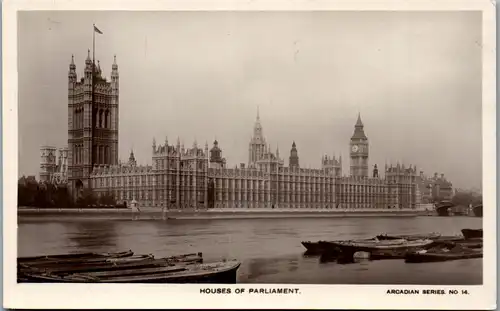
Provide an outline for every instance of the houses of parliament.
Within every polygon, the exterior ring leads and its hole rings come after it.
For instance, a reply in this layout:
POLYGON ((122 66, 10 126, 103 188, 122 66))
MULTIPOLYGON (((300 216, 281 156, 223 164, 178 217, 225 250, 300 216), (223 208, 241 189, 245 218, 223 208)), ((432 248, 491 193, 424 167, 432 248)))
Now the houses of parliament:
MULTIPOLYGON (((111 194, 119 201, 129 202, 135 200, 142 206, 175 209, 196 208, 277 208, 406 209, 415 208, 421 199, 416 166, 392 165, 382 168, 369 166, 369 143, 360 114, 354 125, 353 134, 348 142, 350 149, 349 160, 350 168, 347 177, 342 170, 342 157, 324 156, 316 169, 301 168, 299 147, 292 141, 287 166, 278 149, 273 152, 266 141, 258 111, 253 128, 253 135, 248 146, 248 162, 235 167, 227 167, 223 152, 223 142, 214 141, 210 148, 207 143, 201 147, 195 141, 191 147, 185 147, 178 138, 173 144, 167 138, 162 142, 157 142, 153 139, 151 149, 152 165, 137 165, 133 150, 126 164, 118 161, 119 89, 119 76, 116 58, 112 66, 110 81, 103 77, 100 66, 93 64, 89 55, 85 61, 84 76, 77 80, 76 67, 73 58, 69 67, 68 82, 68 147, 64 149, 67 179, 67 187, 76 199, 84 188, 90 188, 96 195, 111 194), (94 86, 91 79, 94 71, 95 77, 94 86)), ((53 156, 47 156, 54 147, 42 147, 42 156, 40 178, 47 180, 58 167, 53 156)))

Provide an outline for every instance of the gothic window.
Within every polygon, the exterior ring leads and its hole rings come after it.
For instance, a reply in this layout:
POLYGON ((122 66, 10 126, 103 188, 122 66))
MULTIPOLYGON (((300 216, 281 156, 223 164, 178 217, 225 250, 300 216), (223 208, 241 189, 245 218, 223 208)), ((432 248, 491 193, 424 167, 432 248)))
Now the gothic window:
POLYGON ((106 110, 105 113, 105 122, 104 127, 107 128, 109 127, 109 110, 106 110))
POLYGON ((93 127, 97 127, 98 125, 97 121, 98 117, 98 113, 96 108, 93 109, 92 117, 92 121, 93 127))
POLYGON ((76 146, 77 150, 77 155, 76 153, 77 162, 79 165, 82 161, 81 160, 81 146, 79 145, 76 146))
POLYGON ((103 126, 103 110, 99 110, 99 127, 102 128, 103 126))
POLYGON ((77 129, 78 127, 78 117, 79 119, 78 111, 76 108, 74 111, 73 124, 74 122, 73 127, 73 128, 77 129))
POLYGON ((104 159, 105 163, 108 164, 109 164, 110 161, 109 156, 109 146, 105 146, 104 159))
POLYGON ((82 163, 84 162, 83 151, 84 151, 83 149, 83 145, 80 145, 80 162, 82 163))
POLYGON ((93 163, 97 163, 97 146, 93 145, 92 148, 92 159, 93 163))

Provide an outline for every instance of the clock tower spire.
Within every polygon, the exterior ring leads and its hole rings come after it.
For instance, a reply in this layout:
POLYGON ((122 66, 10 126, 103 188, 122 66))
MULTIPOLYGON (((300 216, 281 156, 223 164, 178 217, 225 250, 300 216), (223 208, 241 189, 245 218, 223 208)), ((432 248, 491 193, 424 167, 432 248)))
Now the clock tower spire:
POLYGON ((361 120, 360 114, 358 114, 358 118, 355 127, 354 132, 350 140, 350 175, 357 177, 368 177, 368 166, 369 146, 368 139, 364 132, 364 126, 361 120))

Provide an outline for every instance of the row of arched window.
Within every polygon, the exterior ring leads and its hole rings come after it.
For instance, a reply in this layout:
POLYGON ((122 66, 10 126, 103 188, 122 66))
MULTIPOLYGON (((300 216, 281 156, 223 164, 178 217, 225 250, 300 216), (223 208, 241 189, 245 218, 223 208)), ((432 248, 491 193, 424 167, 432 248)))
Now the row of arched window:
POLYGON ((111 121, 110 118, 110 113, 108 109, 95 109, 93 118, 95 122, 97 128, 110 128, 111 121))
POLYGON ((93 154, 94 164, 111 164, 110 153, 110 146, 98 145, 93 147, 93 154))
MULTIPOLYGON (((111 114, 109 109, 95 109, 94 111, 93 120, 96 128, 110 128, 111 124, 111 114)), ((74 117, 73 121, 75 129, 84 129, 84 108, 77 108, 74 112, 74 117)))
POLYGON ((74 148, 74 162, 75 164, 79 164, 83 162, 83 145, 79 144, 81 145, 75 145, 74 148))
POLYGON ((84 112, 83 108, 77 108, 76 110, 75 108, 74 119, 74 128, 77 129, 82 129, 84 124, 84 120, 83 115, 84 117, 84 112))

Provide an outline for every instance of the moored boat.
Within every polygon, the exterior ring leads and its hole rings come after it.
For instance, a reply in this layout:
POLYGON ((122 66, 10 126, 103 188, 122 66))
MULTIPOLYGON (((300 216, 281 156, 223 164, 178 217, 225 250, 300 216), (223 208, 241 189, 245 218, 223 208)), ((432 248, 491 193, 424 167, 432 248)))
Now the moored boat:
POLYGON ((425 248, 433 243, 433 241, 428 239, 422 240, 416 240, 410 241, 403 239, 397 240, 388 240, 360 241, 356 242, 348 241, 326 242, 331 248, 335 248, 339 250, 340 254, 343 259, 352 259, 354 254, 357 252, 362 252, 382 254, 390 252, 407 252, 413 250, 425 248))
POLYGON ((34 262, 47 261, 51 261, 74 260, 86 260, 94 258, 120 258, 133 256, 134 253, 130 250, 126 251, 113 253, 91 253, 93 252, 86 253, 64 254, 45 255, 29 257, 20 257, 17 259, 18 263, 34 262))
POLYGON ((484 237, 483 236, 483 230, 481 229, 462 229, 461 231, 465 239, 480 238, 484 237))
POLYGON ((307 241, 302 241, 301 243, 306 249, 306 254, 311 255, 318 255, 323 253, 324 251, 323 245, 321 243, 322 241, 315 242, 307 241))
MULTIPOLYGON (((306 249, 306 254, 311 255, 319 255, 332 250, 329 244, 327 243, 332 242, 338 242, 343 240, 341 240, 325 241, 321 240, 316 242, 306 241, 302 241, 301 243, 306 249)), ((364 239, 350 240, 353 241, 374 241, 377 239, 375 238, 366 238, 368 239, 364 239)))
POLYGON ((99 271, 84 273, 66 274, 49 273, 32 274, 28 276, 35 282, 46 283, 207 283, 230 284, 236 283, 237 273, 240 263, 236 261, 228 261, 226 262, 220 262, 203 264, 183 265, 176 265, 152 268, 152 267, 140 269, 128 269, 121 271, 99 271))
POLYGON ((98 260, 92 258, 86 261, 82 260, 76 262, 72 261, 51 261, 47 262, 43 260, 37 260, 30 262, 25 262, 18 264, 18 280, 23 281, 35 281, 33 278, 34 275, 65 275, 83 273, 109 271, 120 271, 134 269, 141 269, 152 268, 176 265, 186 265, 199 263, 203 262, 202 253, 191 253, 163 258, 155 259, 153 255, 140 255, 128 257, 116 258, 105 258, 98 260))
POLYGON ((435 248, 427 250, 423 250, 415 252, 408 252, 405 257, 405 263, 413 263, 436 262, 447 261, 464 259, 481 258, 483 257, 483 253, 482 249, 478 249, 462 247, 458 245, 452 248, 435 248))
POLYGON ((441 234, 432 232, 434 233, 421 234, 417 234, 397 235, 390 235, 386 234, 382 235, 377 235, 376 238, 380 240, 399 240, 403 239, 408 240, 415 240, 430 239, 432 240, 437 239, 441 237, 441 234))

